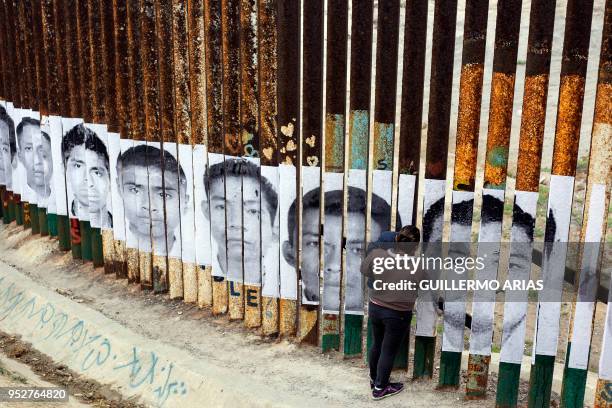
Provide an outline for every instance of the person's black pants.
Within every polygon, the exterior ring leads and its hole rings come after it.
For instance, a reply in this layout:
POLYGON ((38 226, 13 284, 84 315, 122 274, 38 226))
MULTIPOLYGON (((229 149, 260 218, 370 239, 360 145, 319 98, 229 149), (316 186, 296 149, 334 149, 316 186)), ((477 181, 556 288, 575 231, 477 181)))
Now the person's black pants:
POLYGON ((374 382, 376 387, 382 388, 388 385, 393 363, 401 345, 409 335, 412 315, 412 311, 398 311, 380 306, 370 302, 368 308, 369 312, 368 314, 372 329, 373 342, 369 351, 369 357, 370 377, 374 382))

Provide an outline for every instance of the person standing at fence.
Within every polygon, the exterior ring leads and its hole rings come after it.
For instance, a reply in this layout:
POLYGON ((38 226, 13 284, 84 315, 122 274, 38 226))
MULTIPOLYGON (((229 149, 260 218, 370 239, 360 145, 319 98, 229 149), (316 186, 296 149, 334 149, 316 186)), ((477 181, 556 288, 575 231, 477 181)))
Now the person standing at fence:
POLYGON ((396 284, 406 280, 416 282, 421 279, 421 270, 411 270, 397 267, 395 260, 405 255, 412 256, 420 239, 420 230, 414 226, 405 226, 397 233, 387 231, 381 234, 378 240, 378 245, 371 249, 362 263, 361 272, 368 278, 369 296, 368 314, 372 329, 373 340, 369 353, 370 383, 373 399, 377 400, 394 395, 402 391, 405 386, 401 383, 390 382, 390 375, 394 360, 403 342, 408 339, 413 310, 417 294, 416 287, 403 290, 388 290, 382 285, 387 284, 396 284), (395 264, 392 268, 387 267, 391 263, 395 264))

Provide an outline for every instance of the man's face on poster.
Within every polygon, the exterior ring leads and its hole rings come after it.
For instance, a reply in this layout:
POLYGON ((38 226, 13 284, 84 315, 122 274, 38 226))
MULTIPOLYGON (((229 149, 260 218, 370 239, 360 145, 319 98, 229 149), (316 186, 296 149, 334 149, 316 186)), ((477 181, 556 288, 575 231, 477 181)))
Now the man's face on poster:
POLYGON ((37 184, 39 192, 43 190, 46 197, 50 194, 50 187, 53 170, 51 151, 51 142, 45 137, 41 137, 41 143, 37 146, 34 165, 35 174, 40 175, 41 173, 44 177, 42 186, 37 184))
POLYGON ((0 180, 4 180, 6 185, 11 185, 12 177, 12 159, 10 146, 9 133, 9 128, 7 124, 0 121, 0 180))
POLYGON ((26 178, 28 186, 35 190, 44 189, 44 166, 35 166, 37 159, 37 151, 40 139, 40 128, 34 125, 27 124, 22 128, 22 132, 18 135, 19 147, 18 156, 26 171, 26 178))
POLYGON ((87 172, 88 192, 88 203, 89 211, 98 213, 106 210, 107 197, 110 190, 110 175, 107 167, 105 158, 100 154, 91 150, 85 150, 85 153, 88 166, 87 172))
POLYGON ((134 165, 122 167, 119 177, 119 190, 122 196, 124 203, 124 210, 125 216, 129 224, 130 231, 135 234, 144 239, 150 239, 150 234, 155 238, 160 238, 164 237, 165 232, 163 208, 163 196, 162 173, 160 169, 150 168, 148 171, 146 166, 134 165))
MULTIPOLYGON (((168 240, 169 252, 176 236, 171 236, 180 223, 180 217, 181 211, 185 211, 188 206, 189 196, 186 191, 186 181, 184 178, 180 179, 177 173, 166 170, 164 174, 165 178, 164 188, 160 190, 159 177, 160 172, 157 168, 153 168, 154 183, 151 182, 151 175, 149 175, 149 182, 152 194, 151 199, 153 206, 163 205, 164 201, 167 209, 165 218, 166 230, 169 235, 168 240), (158 201, 161 199, 161 203, 158 201)), ((153 167, 149 167, 150 172, 153 167)))
MULTIPOLYGON (((303 284, 304 294, 308 300, 315 301, 319 301, 319 232, 319 208, 308 208, 303 210, 302 219, 302 254, 301 277, 303 284)), ((297 227, 294 232, 293 247, 297 241, 297 227)))
MULTIPOLYGON (((360 268, 364 250, 365 234, 365 214, 358 212, 349 212, 348 215, 346 245, 346 287, 345 306, 347 310, 361 310, 363 305, 359 295, 362 291, 360 268)), ((323 301, 324 305, 340 305, 338 297, 341 273, 342 239, 342 215, 334 213, 329 215, 327 210, 325 216, 325 222, 324 282, 323 301)), ((383 230, 382 226, 372 218, 370 231, 372 237, 379 237, 383 230)), ((338 309, 335 306, 331 310, 338 309)))
POLYGON ((85 154, 86 150, 84 145, 79 145, 73 147, 66 161, 66 178, 71 187, 75 199, 81 207, 87 208, 89 205, 88 199, 89 193, 87 178, 87 166, 85 154))

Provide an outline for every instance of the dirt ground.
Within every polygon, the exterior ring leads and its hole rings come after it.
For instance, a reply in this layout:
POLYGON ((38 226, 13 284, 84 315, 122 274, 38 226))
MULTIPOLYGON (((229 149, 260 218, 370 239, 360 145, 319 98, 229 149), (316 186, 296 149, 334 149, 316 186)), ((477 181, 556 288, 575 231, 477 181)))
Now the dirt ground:
MULTIPOLYGON (((101 268, 96 269, 72 260, 71 254, 59 252, 54 241, 47 238, 29 236, 29 232, 13 226, 2 226, 0 230, 0 264, 11 265, 38 283, 64 296, 98 311, 144 337, 161 341, 186 350, 197 359, 205 359, 226 367, 235 367, 237 371, 262 379, 269 385, 286 389, 297 395, 321 395, 333 406, 369 406, 370 402, 366 366, 362 358, 345 360, 340 353, 321 354, 318 348, 295 344, 289 339, 284 340, 263 338, 253 331, 245 329, 240 322, 230 322, 226 316, 216 317, 194 305, 171 300, 166 295, 155 295, 123 280, 116 280, 114 276, 104 274, 101 268)), ((14 338, 0 335, 0 348, 10 356, 30 365, 34 371, 50 382, 67 386, 75 394, 80 394, 83 401, 103 407, 135 407, 134 403, 122 401, 107 388, 72 373, 14 338)), ((414 382, 408 379, 408 371, 396 371, 393 376, 408 383, 408 391, 377 406, 422 406, 435 405, 441 407, 470 406, 493 407, 497 377, 492 373, 489 384, 489 399, 482 401, 464 401, 464 384, 456 391, 446 392, 434 391, 437 380, 437 371, 432 381, 414 382)), ((522 381, 520 396, 521 404, 526 404, 528 384, 522 381)))

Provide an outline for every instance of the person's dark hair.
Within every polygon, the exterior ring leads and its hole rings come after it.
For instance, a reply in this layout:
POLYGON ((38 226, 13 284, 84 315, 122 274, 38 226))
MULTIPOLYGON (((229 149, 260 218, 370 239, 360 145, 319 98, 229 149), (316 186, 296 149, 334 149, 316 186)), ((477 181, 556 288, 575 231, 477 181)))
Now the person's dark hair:
POLYGON ((24 117, 16 128, 17 138, 19 142, 19 139, 23 133, 24 128, 27 126, 33 126, 39 128, 40 128, 40 121, 36 119, 29 117, 24 117))
POLYGON ((411 225, 403 226, 397 234, 395 238, 396 242, 420 242, 420 230, 415 226, 411 225))
POLYGON ((17 150, 14 121, 12 119, 8 114, 4 107, 0 106, 0 121, 4 122, 7 125, 8 129, 9 145, 11 154, 11 158, 13 158, 17 151, 17 150))
MULTIPOLYGON (((371 207, 371 216, 373 221, 380 225, 383 230, 389 227, 391 220, 391 207, 385 200, 376 194, 372 194, 371 207)), ((366 192, 362 189, 352 186, 348 187, 347 213, 366 213, 367 197, 366 192)), ((328 215, 342 215, 343 193, 342 189, 325 192, 324 201, 324 213, 328 215)), ((304 211, 310 208, 319 208, 320 202, 320 188, 315 188, 302 197, 302 209, 304 211)), ((288 230, 289 242, 293 244, 293 237, 296 225, 296 217, 297 197, 290 207, 288 213, 288 230)), ((401 218, 399 212, 396 216, 397 221, 397 225, 401 225, 401 218)))
MULTIPOLYGON (((502 222, 504 202, 489 194, 484 194, 482 203, 481 214, 481 220, 484 222, 502 222)), ((423 238, 424 242, 429 242, 432 232, 435 218, 443 217, 444 209, 444 196, 432 205, 423 218, 423 238)), ((516 205, 513 206, 513 223, 523 229, 530 239, 533 240, 535 224, 535 219, 516 205)), ((452 209, 451 222, 463 225, 471 225, 472 221, 472 217, 466 218, 465 214, 472 214, 473 200, 468 200, 452 205, 452 209)), ((555 228, 553 224, 552 228, 555 228)))
POLYGON ((47 142, 51 143, 51 140, 49 134, 43 131, 41 131, 41 135, 47 142))
POLYGON ((107 170, 109 170, 109 156, 106 147, 95 132, 81 124, 78 124, 68 131, 63 137, 61 147, 64 164, 66 164, 72 150, 76 147, 81 145, 85 145, 85 149, 93 151, 99 155, 103 156, 107 170))
POLYGON ((269 180, 262 176, 260 177, 260 168, 252 162, 243 158, 232 158, 208 167, 204 176, 204 185, 209 187, 212 182, 225 176, 250 177, 260 182, 262 195, 265 199, 265 205, 271 215, 271 221, 273 224, 278 204, 278 196, 269 180))
POLYGON ((162 150, 156 147, 144 144, 130 148, 121 154, 117 161, 117 173, 121 174, 122 169, 129 166, 151 167, 155 167, 166 172, 173 172, 179 176, 181 183, 186 183, 186 177, 182 167, 173 155, 168 152, 164 151, 162 156, 162 150))

